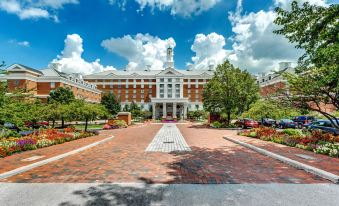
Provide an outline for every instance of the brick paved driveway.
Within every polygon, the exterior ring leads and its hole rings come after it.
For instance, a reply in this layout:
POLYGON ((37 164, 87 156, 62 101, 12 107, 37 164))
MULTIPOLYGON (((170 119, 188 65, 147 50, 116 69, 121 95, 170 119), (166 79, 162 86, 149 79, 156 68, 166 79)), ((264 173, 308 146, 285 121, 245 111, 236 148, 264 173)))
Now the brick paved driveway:
POLYGON ((161 127, 163 125, 148 124, 147 125, 118 130, 112 130, 111 134, 116 136, 110 141, 82 152, 31 170, 4 180, 4 182, 66 182, 70 183, 74 182, 97 182, 101 183, 110 182, 187 183, 300 183, 328 183, 327 181, 305 172, 291 167, 265 156, 259 154, 230 142, 226 141, 222 138, 226 133, 235 134, 230 131, 208 129, 190 125, 177 125, 192 151, 182 152, 163 153, 159 152, 145 152, 145 150, 161 127))

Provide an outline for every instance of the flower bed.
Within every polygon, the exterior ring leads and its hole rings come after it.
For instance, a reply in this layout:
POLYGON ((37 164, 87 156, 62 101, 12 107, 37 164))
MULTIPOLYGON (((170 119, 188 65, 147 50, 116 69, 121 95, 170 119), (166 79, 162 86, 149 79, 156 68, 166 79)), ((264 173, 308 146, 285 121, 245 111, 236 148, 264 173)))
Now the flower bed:
POLYGON ((267 127, 262 127, 253 129, 242 131, 237 134, 248 137, 257 138, 266 141, 270 141, 281 144, 287 145, 293 147, 295 147, 306 150, 313 151, 316 153, 323 154, 338 158, 339 156, 339 136, 335 136, 328 133, 324 133, 320 131, 314 131, 310 132, 306 130, 286 129, 280 132, 279 132, 273 128, 267 127))
POLYGON ((34 150, 38 148, 48 147, 56 144, 60 144, 78 139, 85 138, 90 136, 97 135, 97 132, 90 131, 92 132, 77 131, 72 128, 67 128, 63 130, 49 129, 41 129, 27 136, 18 138, 19 137, 0 138, 0 157, 4 157, 9 156, 15 153, 24 151, 29 150, 34 150))

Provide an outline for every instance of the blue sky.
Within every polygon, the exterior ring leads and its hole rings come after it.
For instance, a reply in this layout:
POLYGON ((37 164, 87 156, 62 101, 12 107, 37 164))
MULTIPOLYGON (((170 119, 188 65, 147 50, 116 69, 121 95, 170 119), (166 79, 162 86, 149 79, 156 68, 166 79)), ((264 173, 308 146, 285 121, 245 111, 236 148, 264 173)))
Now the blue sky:
MULTIPOLYGON (((236 65, 254 72, 271 69, 280 61, 295 61, 295 55, 301 52, 294 49, 281 38, 269 40, 267 48, 272 48, 271 43, 282 41, 282 46, 272 50, 277 51, 282 48, 293 50, 292 55, 282 55, 277 52, 276 56, 269 54, 270 58, 266 58, 265 53, 261 56, 255 55, 266 49, 262 46, 250 43, 251 39, 243 40, 244 33, 252 33, 252 38, 265 40, 265 34, 272 30, 272 22, 262 23, 267 31, 259 31, 262 25, 252 26, 260 20, 267 19, 265 15, 269 16, 278 2, 289 2, 289 0, 256 0, 254 5, 251 0, 238 1, 234 0, 208 0, 204 2, 212 1, 207 5, 197 5, 192 12, 182 13, 190 9, 175 8, 176 4, 166 5, 160 3, 156 5, 149 4, 142 5, 140 0, 129 0, 122 6, 123 0, 98 0, 94 1, 86 0, 62 0, 57 4, 52 4, 53 0, 36 0, 35 4, 25 0, 1 0, 0 5, 0 60, 4 60, 6 64, 19 63, 36 68, 45 68, 52 60, 59 61, 70 56, 62 55, 65 45, 65 40, 69 34, 75 34, 82 39, 83 51, 80 55, 84 62, 91 63, 100 58, 100 69, 95 68, 84 72, 94 72, 107 67, 121 69, 129 65, 137 65, 130 69, 141 69, 146 64, 142 58, 149 58, 147 54, 143 56, 135 57, 130 56, 129 53, 141 53, 147 51, 142 49, 122 48, 124 41, 120 39, 127 35, 131 37, 129 42, 138 39, 134 36, 139 33, 144 35, 148 34, 153 38, 159 37, 153 43, 149 36, 141 45, 146 45, 150 40, 152 45, 156 47, 159 54, 164 48, 160 44, 171 38, 175 41, 175 67, 185 69, 188 62, 198 69, 203 67, 209 62, 220 63, 221 59, 230 59, 236 65), (104 47, 101 42, 113 38, 114 45, 104 47), (37 13, 27 15, 24 11, 34 8, 37 13), (241 29, 245 25, 253 25, 245 31, 241 29), (235 17, 231 21, 229 12, 233 12, 235 17), (19 7, 15 9, 8 7, 14 4, 19 7), (255 54, 248 53, 249 50, 254 51, 260 51, 255 54), (195 51, 191 50, 192 45, 196 45, 195 51), (236 8, 240 4, 242 10, 236 8), (49 2, 44 4, 38 1, 49 2), (198 33, 204 36, 197 37, 198 33), (235 27, 239 32, 234 32, 235 27), (1 5, 4 1, 7 5, 1 5), (246 48, 242 50, 237 47, 246 48), (195 61, 191 59, 197 57, 195 61), (242 58, 248 62, 244 62, 242 58)), ((161 56, 151 56, 147 64, 158 65, 156 60, 163 60, 161 56)), ((313 0, 321 3, 331 3, 324 0, 313 0)), ((62 65, 70 61, 60 61, 62 65)), ((65 65, 64 69, 68 70, 69 65, 65 65)))

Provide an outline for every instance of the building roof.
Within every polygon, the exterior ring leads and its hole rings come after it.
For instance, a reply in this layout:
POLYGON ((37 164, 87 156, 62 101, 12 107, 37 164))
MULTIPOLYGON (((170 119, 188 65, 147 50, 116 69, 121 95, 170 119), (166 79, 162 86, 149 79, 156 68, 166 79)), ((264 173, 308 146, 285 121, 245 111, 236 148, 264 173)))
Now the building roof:
POLYGON ((10 66, 10 67, 14 65, 18 65, 26 69, 27 70, 37 73, 43 74, 40 70, 34 69, 30 67, 20 64, 14 64, 10 66))
MULTIPOLYGON (((155 76, 160 74, 167 70, 169 70, 171 69, 167 69, 165 70, 148 70, 150 71, 144 70, 109 70, 84 76, 85 80, 87 78, 91 78, 107 76, 107 77, 122 76, 132 76, 136 75, 145 76, 155 76)), ((185 75, 189 76, 190 75, 196 76, 194 75, 213 75, 214 71, 206 70, 184 70, 172 69, 173 70, 179 74, 185 75)))

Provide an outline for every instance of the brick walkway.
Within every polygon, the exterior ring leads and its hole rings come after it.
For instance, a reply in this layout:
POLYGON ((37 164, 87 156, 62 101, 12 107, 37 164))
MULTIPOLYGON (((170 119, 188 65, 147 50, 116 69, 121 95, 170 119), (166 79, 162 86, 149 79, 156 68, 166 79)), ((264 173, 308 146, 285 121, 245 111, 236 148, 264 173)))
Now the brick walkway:
POLYGON ((313 152, 304 150, 297 148, 290 147, 283 145, 271 142, 263 141, 262 140, 248 137, 240 136, 233 134, 232 133, 231 137, 247 143, 249 143, 260 148, 262 148, 269 151, 289 158, 309 165, 326 171, 334 174, 339 175, 339 159, 337 158, 332 158, 326 155, 318 154, 317 154, 313 152), (299 156, 296 156, 301 155, 299 154, 308 156, 312 158, 313 159, 306 159, 299 156))
MULTIPOLYGON (((110 135, 115 135, 114 139, 105 143, 82 152, 26 172, 4 180, 4 182, 52 182, 59 183, 63 182, 85 183, 98 182, 102 183, 107 182, 128 182, 183 183, 330 183, 325 180, 277 161, 225 140, 222 137, 230 131, 208 129, 190 125, 177 125, 182 134, 185 138, 192 151, 164 153, 162 152, 144 152, 162 126, 163 125, 146 124, 141 126, 109 131, 110 135)), ((0 165, 4 160, 0 160, 0 165)))

